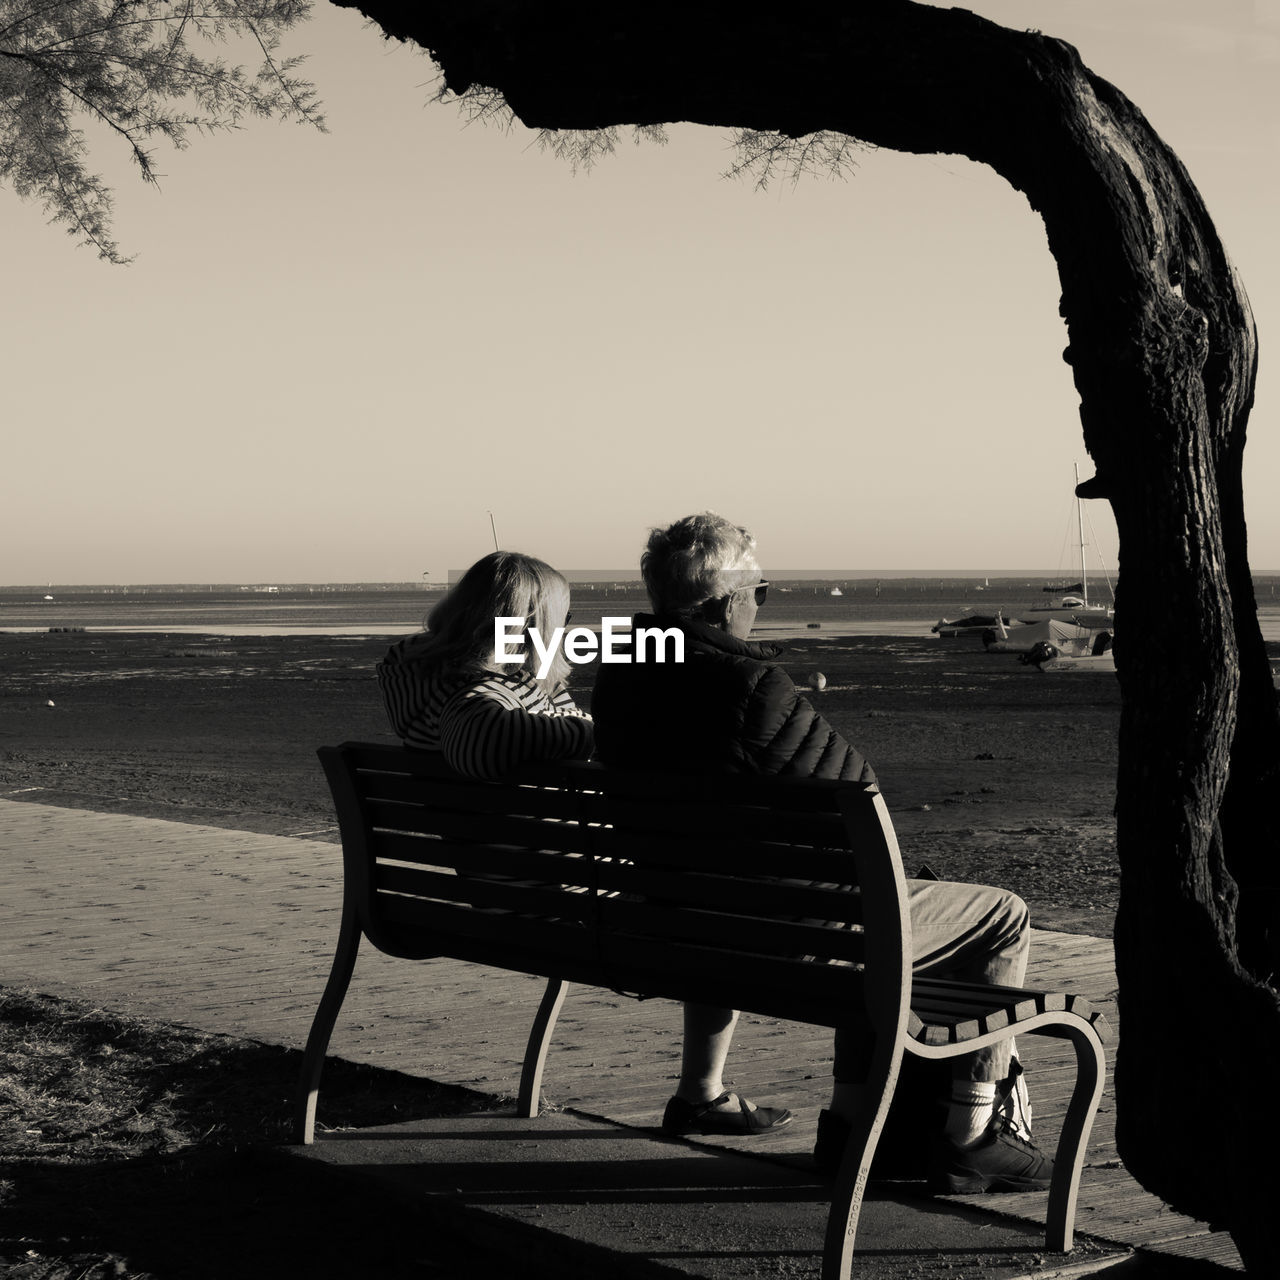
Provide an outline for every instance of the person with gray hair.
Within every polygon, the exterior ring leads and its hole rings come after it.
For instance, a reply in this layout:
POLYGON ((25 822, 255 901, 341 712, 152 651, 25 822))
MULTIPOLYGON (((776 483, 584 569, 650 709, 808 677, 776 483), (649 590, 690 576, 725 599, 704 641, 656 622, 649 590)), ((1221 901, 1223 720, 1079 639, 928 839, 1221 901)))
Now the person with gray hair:
MULTIPOLYGON (((689 772, 780 774, 879 784, 864 756, 819 714, 777 663, 783 646, 748 640, 768 590, 749 531, 714 513, 705 511, 651 532, 640 565, 654 613, 636 615, 634 628, 676 629, 684 634, 684 662, 616 662, 600 665, 592 700, 597 758, 610 765, 689 772)), ((1021 1071, 1007 1041, 955 1060, 944 1127, 931 1138, 926 1163, 929 1190, 940 1193, 1046 1189, 1052 1176, 1052 1162, 1030 1140, 1021 1071)), ((1031 930, 1026 905, 1010 892, 982 886, 916 879, 907 881, 916 973, 976 983, 1022 986, 1031 930)), ((722 1077, 738 1014, 733 1010, 686 1003, 681 1076, 662 1119, 667 1133, 770 1133, 793 1119, 790 1110, 759 1106, 724 1090, 722 1077)), ((814 1159, 824 1173, 838 1168, 850 1127, 863 1099, 867 1045, 851 1032, 836 1032, 832 1104, 820 1113, 814 1159)))
POLYGON ((693 610, 705 602, 729 598, 744 584, 756 585, 762 574, 755 554, 756 540, 747 530, 714 513, 706 512, 683 519, 665 529, 653 529, 641 559, 641 574, 656 614, 678 614, 693 610))
POLYGON ((641 571, 655 615, 637 615, 635 626, 676 627, 685 633, 686 661, 681 664, 638 663, 601 665, 593 696, 598 758, 611 762, 626 757, 685 771, 731 768, 735 771, 847 779, 874 784, 875 774, 860 752, 842 738, 797 690, 785 671, 771 662, 784 652, 779 644, 751 644, 747 640, 768 589, 756 558, 754 537, 745 529, 712 512, 702 512, 652 532, 641 558, 641 571), (657 701, 646 706, 675 703, 665 715, 637 725, 650 693, 657 701), (682 743, 670 729, 674 720, 698 729, 682 743), (603 724, 595 713, 597 703, 606 709, 603 724))

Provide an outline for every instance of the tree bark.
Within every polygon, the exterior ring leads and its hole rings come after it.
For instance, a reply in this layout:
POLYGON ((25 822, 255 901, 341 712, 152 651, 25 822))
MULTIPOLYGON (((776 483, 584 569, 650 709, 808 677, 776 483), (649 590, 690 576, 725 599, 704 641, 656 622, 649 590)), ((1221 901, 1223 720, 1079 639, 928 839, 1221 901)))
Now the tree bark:
POLYGON ((1280 1059, 1280 936, 1273 805, 1280 773, 1280 725, 1247 562, 1240 464, 1256 372, 1256 336, 1247 298, 1183 165, 1121 92, 1086 70, 1073 47, 1039 33, 1010 31, 969 13, 894 0, 819 0, 762 14, 698 0, 598 3, 575 0, 358 0, 356 6, 387 32, 430 50, 452 91, 491 86, 529 126, 565 130, 687 121, 801 136, 824 129, 904 152, 961 154, 989 165, 1022 191, 1043 219, 1059 273, 1084 439, 1098 472, 1082 489, 1112 502, 1120 535, 1117 662, 1122 694, 1117 816, 1122 885, 1115 944, 1124 1035, 1116 1070, 1119 1151, 1134 1177, 1176 1209, 1232 1231, 1251 1273, 1274 1272, 1280 1241, 1271 1207, 1280 1192, 1265 1135, 1280 1133, 1280 1097, 1269 1078, 1280 1059), (1265 1139, 1255 1162, 1241 1154, 1250 1134, 1265 1139))

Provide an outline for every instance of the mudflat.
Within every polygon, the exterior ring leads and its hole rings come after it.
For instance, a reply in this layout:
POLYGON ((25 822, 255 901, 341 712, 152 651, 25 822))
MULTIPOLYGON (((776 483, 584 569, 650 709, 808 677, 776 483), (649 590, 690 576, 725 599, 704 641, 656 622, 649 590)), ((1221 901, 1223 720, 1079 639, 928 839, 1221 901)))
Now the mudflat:
MULTIPOLYGON (((373 672, 390 639, 376 636, 237 636, 90 632, 0 633, 0 797, 336 841, 330 800, 314 750, 347 739, 391 741, 373 672)), ((829 721, 872 760, 894 818, 909 875, 926 863, 939 878, 1000 884, 1024 896, 1039 927, 1108 936, 1118 894, 1113 814, 1120 697, 1114 674, 1038 672, 1009 655, 987 654, 976 640, 942 641, 932 637, 812 637, 791 642, 781 662, 802 688, 815 671, 827 677, 824 690, 805 692, 829 721)), ((580 704, 589 708, 594 667, 576 666, 571 687, 580 704)))

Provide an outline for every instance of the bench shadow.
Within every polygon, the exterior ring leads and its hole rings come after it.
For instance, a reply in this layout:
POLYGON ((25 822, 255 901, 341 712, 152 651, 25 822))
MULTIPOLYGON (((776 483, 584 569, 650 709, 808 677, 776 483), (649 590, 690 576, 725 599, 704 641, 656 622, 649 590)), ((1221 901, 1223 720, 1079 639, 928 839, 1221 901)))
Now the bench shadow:
MULTIPOLYGON (((510 1259, 496 1250, 486 1259, 484 1241, 448 1231, 448 1223, 434 1223, 426 1236, 413 1215, 388 1215, 386 1197, 304 1167, 282 1171, 252 1151, 205 1150, 147 1161, 122 1161, 70 1168, 44 1162, 0 1167, 6 1195, 0 1210, 0 1275, 46 1280, 236 1280, 272 1280, 303 1275, 310 1280, 349 1280, 353 1277, 429 1277, 444 1280, 505 1273, 510 1259)), ((536 1280, 553 1280, 557 1272, 533 1263, 521 1272, 536 1280)))
MULTIPOLYGON (((554 1115, 530 1121, 491 1114, 362 1133, 328 1134, 311 1149, 289 1148, 299 1163, 323 1162, 342 1175, 418 1205, 450 1206, 456 1214, 484 1219, 486 1232, 514 1238, 532 1226, 563 1236, 575 1246, 620 1249, 613 1266, 683 1264, 692 1275, 729 1274, 770 1274, 771 1260, 787 1267, 786 1274, 817 1276, 832 1188, 808 1166, 662 1139, 655 1134, 554 1115)), ((915 1265, 920 1251, 942 1250, 951 1265, 973 1265, 986 1274, 1028 1273, 1044 1263, 1044 1234, 1041 1225, 1006 1221, 993 1233, 991 1216, 963 1205, 921 1197, 919 1189, 896 1183, 872 1185, 865 1198, 862 1258, 888 1260, 892 1271, 915 1265)))

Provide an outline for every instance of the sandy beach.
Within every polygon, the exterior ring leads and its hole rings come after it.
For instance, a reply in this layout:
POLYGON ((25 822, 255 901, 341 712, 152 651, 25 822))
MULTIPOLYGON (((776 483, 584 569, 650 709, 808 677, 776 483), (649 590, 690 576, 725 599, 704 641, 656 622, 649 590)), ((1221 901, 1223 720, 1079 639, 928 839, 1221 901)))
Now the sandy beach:
MULTIPOLYGON (((326 840, 336 839, 328 793, 314 754, 316 746, 348 739, 390 740, 372 670, 388 642, 381 636, 246 636, 95 633, 0 633, 0 794, 25 800, 326 840)), ((986 654, 976 641, 941 641, 931 637, 815 637, 790 643, 783 663, 800 685, 815 670, 827 676, 826 689, 810 695, 830 721, 872 759, 894 817, 909 874, 924 862, 942 878, 1000 883, 1024 895, 1040 927, 1109 934, 1118 886, 1112 815, 1120 691, 1113 675, 1044 675, 1008 656, 986 654)), ((594 668, 582 665, 574 671, 573 693, 588 708, 594 668)))

